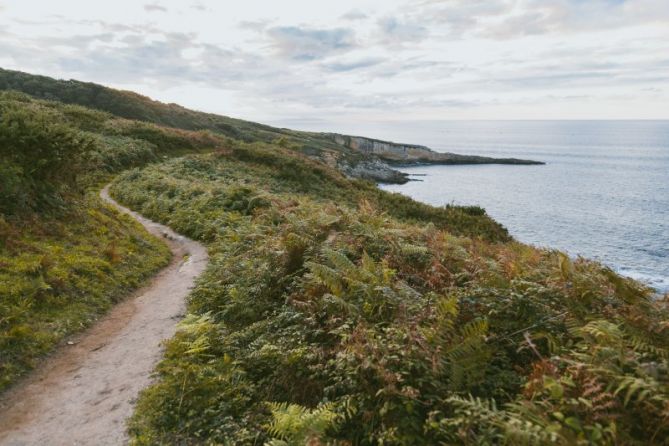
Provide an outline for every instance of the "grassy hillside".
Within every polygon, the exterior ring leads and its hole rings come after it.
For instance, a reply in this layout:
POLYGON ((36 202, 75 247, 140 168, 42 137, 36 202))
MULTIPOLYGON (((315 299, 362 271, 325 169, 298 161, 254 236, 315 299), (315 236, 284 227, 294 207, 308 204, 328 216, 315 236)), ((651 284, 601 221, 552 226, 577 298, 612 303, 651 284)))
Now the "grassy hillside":
POLYGON ((341 152, 342 148, 328 137, 317 133, 302 132, 276 128, 256 123, 223 116, 190 110, 175 104, 164 104, 133 92, 113 89, 96 84, 72 80, 66 81, 9 70, 0 69, 0 90, 11 90, 23 92, 37 98, 56 101, 68 104, 74 104, 106 112, 117 117, 156 124, 162 126, 194 131, 209 130, 239 140, 249 142, 259 141, 268 142, 278 142, 284 137, 283 144, 291 143, 305 153, 319 153, 327 149, 341 152))
POLYGON ((211 265, 190 298, 189 312, 159 368, 159 382, 143 393, 130 427, 136 444, 261 444, 284 445, 325 444, 416 444, 663 444, 669 433, 669 328, 666 301, 652 301, 650 290, 595 263, 516 243, 492 228, 487 217, 470 209, 465 220, 405 199, 398 207, 396 197, 346 180, 333 171, 284 149, 242 143, 211 154, 185 157, 122 174, 111 188, 116 199, 209 245, 211 265))
POLYGON ((0 217, 0 391, 37 363, 41 356, 48 352, 65 337, 86 327, 148 277, 168 262, 169 252, 163 244, 151 237, 133 221, 103 206, 95 196, 89 196, 58 216, 43 217, 37 216, 16 220, 0 217))
POLYGON ((381 191, 372 183, 347 178, 330 164, 317 161, 296 139, 268 136, 261 125, 237 136, 225 130, 188 124, 207 116, 120 92, 87 98, 93 109, 62 102, 82 101, 96 86, 34 78, 37 86, 20 89, 61 101, 40 100, 20 93, 0 93, 0 167, 1 171, 0 220, 0 349, 4 384, 12 380, 67 333, 82 327, 165 260, 164 250, 130 222, 101 206, 95 188, 116 175, 111 192, 119 201, 208 245, 211 264, 189 299, 189 313, 167 348, 156 383, 142 394, 130 426, 135 444, 408 445, 437 444, 665 444, 669 434, 669 312, 666 298, 654 301, 651 290, 594 262, 517 243, 480 208, 452 206, 437 208, 381 191))
POLYGON ((171 255, 163 243, 154 239, 132 220, 109 209, 102 204, 95 189, 87 191, 85 185, 100 184, 110 172, 158 158, 150 142, 123 136, 130 131, 119 128, 102 135, 80 129, 102 128, 110 116, 83 108, 39 101, 14 93, 0 93, 0 391, 28 370, 65 337, 89 325, 112 305, 165 264, 171 255))
POLYGON ((397 144, 368 138, 326 133, 317 133, 282 129, 247 121, 187 109, 176 104, 165 104, 132 92, 113 89, 96 84, 70 80, 66 81, 14 71, 0 69, 0 90, 19 91, 38 98, 79 105, 103 111, 117 117, 154 124, 159 126, 190 131, 209 131, 238 141, 271 143, 294 150, 327 163, 352 177, 368 179, 381 182, 402 183, 408 181, 407 176, 390 167, 387 163, 487 164, 492 163, 515 164, 543 164, 534 161, 513 159, 497 159, 486 157, 452 154, 440 154, 421 146, 397 144), (376 150, 368 150, 373 145, 376 150))
POLYGON ((401 196, 384 194, 369 183, 346 181, 339 172, 330 170, 302 155, 290 158, 275 154, 273 150, 293 150, 266 145, 264 151, 256 151, 253 146, 238 146, 228 137, 209 131, 191 131, 121 118, 106 112, 49 100, 40 100, 19 92, 0 92, 0 391, 13 382, 66 336, 88 326, 117 300, 166 263, 169 253, 163 245, 149 237, 138 225, 108 209, 97 198, 98 187, 120 171, 188 153, 208 152, 232 146, 239 159, 253 159, 265 165, 267 172, 278 171, 280 179, 273 186, 287 188, 322 187, 322 175, 346 185, 346 193, 339 191, 331 199, 350 200, 366 191, 389 204, 397 215, 404 219, 431 218, 438 224, 471 234, 478 230, 488 238, 508 238, 506 230, 483 214, 480 208, 453 207, 438 209, 416 203, 401 196), (306 165, 312 174, 298 173, 306 165))

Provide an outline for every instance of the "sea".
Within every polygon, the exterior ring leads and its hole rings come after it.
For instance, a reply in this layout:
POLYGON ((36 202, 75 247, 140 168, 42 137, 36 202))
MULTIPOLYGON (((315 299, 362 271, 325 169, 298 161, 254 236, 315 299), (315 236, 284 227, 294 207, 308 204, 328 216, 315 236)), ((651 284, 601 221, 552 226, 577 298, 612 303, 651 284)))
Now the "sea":
POLYGON ((544 161, 546 165, 530 166, 496 165, 440 166, 417 166, 399 169, 411 175, 412 182, 402 185, 381 185, 383 189, 407 195, 417 200, 439 206, 448 204, 477 205, 485 208, 488 214, 505 226, 516 239, 534 245, 562 250, 570 254, 598 260, 620 273, 647 283, 660 293, 669 292, 669 121, 435 121, 405 123, 374 129, 375 136, 397 142, 423 144, 437 151, 500 157, 513 157, 544 161))

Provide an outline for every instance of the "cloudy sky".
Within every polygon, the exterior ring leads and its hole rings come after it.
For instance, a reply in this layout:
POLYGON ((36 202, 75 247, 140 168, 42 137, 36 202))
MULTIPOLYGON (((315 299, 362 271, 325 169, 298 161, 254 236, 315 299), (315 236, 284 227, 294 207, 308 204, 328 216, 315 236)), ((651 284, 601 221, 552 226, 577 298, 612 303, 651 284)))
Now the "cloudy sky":
POLYGON ((131 0, 91 1, 0 0, 0 67, 64 78, 74 78, 137 91, 166 102, 176 102, 193 108, 295 128, 345 130, 353 123, 456 119, 534 119, 669 118, 669 0, 362 0, 312 1, 206 0, 154 1, 131 0))

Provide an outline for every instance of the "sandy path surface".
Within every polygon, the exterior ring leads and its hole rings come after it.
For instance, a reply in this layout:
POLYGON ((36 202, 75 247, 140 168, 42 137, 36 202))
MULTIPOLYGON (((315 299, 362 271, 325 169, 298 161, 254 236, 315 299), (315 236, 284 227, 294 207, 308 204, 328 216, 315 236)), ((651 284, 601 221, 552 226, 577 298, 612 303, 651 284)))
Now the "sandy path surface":
POLYGON ((134 401, 139 391, 150 384, 152 371, 162 355, 161 341, 171 337, 179 320, 185 312, 185 299, 198 275, 203 271, 207 263, 206 249, 198 243, 175 233, 165 226, 146 219, 114 202, 105 187, 101 193, 102 198, 120 210, 133 216, 151 233, 165 239, 174 254, 173 261, 152 279, 149 284, 115 307, 91 328, 71 339, 72 345, 65 346, 49 358, 40 368, 0 398, 0 445, 121 445, 127 442, 125 420, 131 415, 134 401))

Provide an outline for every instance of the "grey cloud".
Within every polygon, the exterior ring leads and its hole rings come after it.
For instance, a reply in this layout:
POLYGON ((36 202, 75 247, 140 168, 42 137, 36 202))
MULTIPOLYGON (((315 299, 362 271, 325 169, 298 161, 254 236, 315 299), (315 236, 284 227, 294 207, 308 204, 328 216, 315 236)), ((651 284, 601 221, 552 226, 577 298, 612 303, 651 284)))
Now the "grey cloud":
POLYGON ((654 69, 652 64, 643 64, 633 67, 629 67, 621 64, 617 65, 587 64, 574 63, 570 65, 550 65, 517 71, 516 73, 512 73, 492 79, 486 79, 480 82, 487 85, 496 84, 504 88, 510 87, 523 90, 538 89, 536 90, 569 87, 596 87, 611 85, 641 85, 651 83, 664 83, 669 82, 669 73, 654 69))
POLYGON ((458 0, 428 0, 423 2, 417 8, 412 8, 406 12, 417 20, 438 27, 441 33, 452 37, 456 37, 477 30, 481 19, 487 19, 502 16, 512 11, 515 3, 508 0, 470 0, 465 2, 458 0))
POLYGON ((158 79, 174 79, 182 77, 186 79, 192 78, 195 73, 181 54, 184 49, 189 48, 191 36, 176 34, 167 34, 162 36, 162 40, 135 40, 134 44, 119 47, 114 45, 103 47, 72 57, 62 57, 57 61, 64 70, 79 72, 94 76, 98 78, 106 74, 121 82, 130 82, 134 79, 144 79, 154 76, 158 79))
POLYGON ((150 12, 168 12, 167 8, 158 4, 145 4, 143 7, 145 11, 150 12))
POLYGON ((340 18, 344 20, 349 20, 353 21, 362 20, 368 18, 368 15, 364 13, 359 10, 352 10, 342 15, 340 18))
POLYGON ((669 3, 664 0, 637 0, 633 1, 599 0, 580 1, 576 0, 558 0, 550 2, 545 2, 537 0, 528 0, 523 6, 513 13, 505 17, 498 23, 492 24, 488 28, 477 30, 482 35, 495 38, 511 38, 526 35, 531 35, 561 32, 589 32, 594 30, 615 29, 651 23, 669 23, 669 3))
POLYGON ((99 40, 102 35, 78 36, 65 40, 59 44, 76 49, 76 53, 55 51, 50 47, 57 38, 48 36, 30 39, 9 35, 0 40, 0 53, 10 57, 21 66, 29 67, 36 66, 34 61, 39 61, 40 72, 46 69, 57 72, 62 71, 70 72, 73 76, 93 81, 137 84, 144 81, 158 86, 191 83, 202 83, 213 87, 232 86, 270 77, 277 77, 274 69, 264 66, 261 59, 250 54, 198 42, 196 33, 129 33, 115 35, 115 40, 109 41, 99 40), (184 56, 184 50, 195 50, 201 53, 201 58, 193 60, 184 56))
POLYGON ((200 2, 196 2, 190 5, 190 7, 191 9, 204 12, 205 11, 209 11, 210 9, 202 3, 200 2))
POLYGON ((541 73, 526 75, 521 75, 500 79, 496 79, 497 82, 510 86, 526 89, 531 88, 540 88, 566 86, 581 85, 590 81, 596 81, 607 78, 609 74, 599 71, 582 71, 580 72, 573 72, 541 73))
POLYGON ((273 40, 273 44, 279 55, 293 60, 306 61, 321 59, 330 55, 342 53, 352 49, 356 47, 354 32, 348 28, 316 29, 292 26, 270 28, 267 32, 268 36, 273 40))
POLYGON ((416 96, 415 94, 406 95, 382 96, 377 95, 363 96, 357 96, 341 105, 351 109, 385 109, 406 110, 415 107, 450 108, 460 108, 478 106, 480 102, 453 98, 416 96))
POLYGON ((238 26, 243 29, 246 29, 258 32, 262 32, 268 27, 271 22, 267 20, 259 20, 257 21, 245 21, 239 22, 238 26))
POLYGON ((503 39, 559 32, 576 32, 619 28, 650 23, 669 23, 669 3, 665 0, 637 0, 631 1, 613 0, 470 0, 466 2, 458 0, 426 0, 403 11, 415 19, 440 27, 441 33, 453 37, 461 37, 467 35, 496 39, 503 39))
POLYGON ((63 37, 64 36, 56 36, 48 38, 48 45, 55 45, 78 50, 84 50, 96 44, 100 44, 112 42, 115 36, 113 33, 107 32, 99 33, 86 35, 80 34, 63 37))
MULTIPOLYGON (((15 66, 44 73, 64 73, 75 78, 106 83, 141 85, 164 88, 180 85, 197 85, 234 92, 249 92, 248 100, 276 110, 285 110, 280 105, 289 104, 288 110, 317 109, 330 115, 358 110, 364 114, 371 110, 398 112, 415 108, 461 108, 491 105, 495 96, 534 99, 546 101, 546 92, 552 93, 548 100, 586 100, 582 92, 602 94, 598 88, 625 87, 648 99, 669 86, 669 60, 658 44, 650 45, 642 38, 615 44, 586 39, 567 39, 561 44, 533 48, 533 55, 505 46, 487 60, 463 58, 454 53, 454 61, 439 60, 450 55, 434 51, 445 36, 505 39, 526 35, 584 29, 591 15, 608 8, 616 13, 592 26, 594 30, 619 24, 618 12, 627 7, 633 23, 649 19, 647 13, 633 12, 628 5, 654 1, 637 0, 607 7, 599 0, 592 0, 589 12, 580 18, 572 16, 586 6, 572 6, 576 0, 555 0, 551 2, 532 0, 486 1, 413 1, 409 7, 386 12, 380 17, 350 17, 345 20, 365 20, 335 28, 317 28, 306 26, 276 26, 279 22, 257 21, 240 22, 238 26, 256 32, 257 39, 249 47, 233 48, 203 42, 197 34, 166 33, 155 25, 129 25, 99 21, 77 21, 79 28, 91 34, 70 36, 44 35, 50 27, 35 26, 36 33, 12 36, 13 28, 0 26, 0 53, 15 66), (368 94, 367 84, 376 81, 380 91, 387 94, 368 94), (331 83, 339 72, 346 82, 331 83), (410 45, 418 42, 428 42, 416 51, 410 45), (296 69, 296 62, 313 61, 296 69)), ((76 23, 61 16, 50 20, 49 25, 76 23)), ((662 20, 661 7, 653 20, 662 20)))
POLYGON ((359 59, 354 61, 342 62, 335 62, 327 63, 322 65, 326 70, 334 72, 346 72, 369 67, 377 65, 383 62, 385 60, 381 58, 374 58, 370 57, 370 58, 359 59))
POLYGON ((390 78, 409 74, 416 79, 431 79, 438 78, 442 79, 450 77, 453 73, 465 69, 461 66, 451 62, 420 59, 402 59, 389 61, 384 64, 374 71, 373 75, 382 78, 390 78))
POLYGON ((395 17, 385 17, 378 20, 378 24, 382 37, 382 42, 389 44, 400 45, 411 42, 417 42, 426 38, 429 33, 428 29, 419 23, 407 20, 400 20, 395 17))

